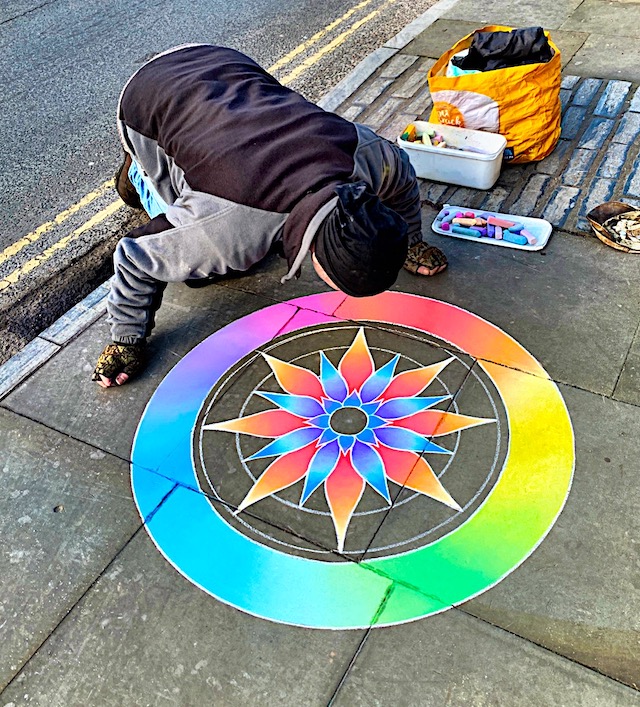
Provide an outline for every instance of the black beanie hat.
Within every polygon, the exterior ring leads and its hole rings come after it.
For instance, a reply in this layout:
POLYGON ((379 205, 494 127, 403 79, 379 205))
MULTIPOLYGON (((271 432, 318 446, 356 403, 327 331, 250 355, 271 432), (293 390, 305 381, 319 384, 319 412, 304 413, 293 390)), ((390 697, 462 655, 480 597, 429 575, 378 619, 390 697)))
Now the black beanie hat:
POLYGON ((325 220, 319 229, 315 241, 315 254, 318 261, 332 281, 345 293, 353 297, 369 296, 381 293, 393 285, 402 266, 406 260, 408 249, 407 224, 396 212, 385 206, 377 196, 371 192, 365 181, 336 186, 335 191, 338 196, 338 202, 335 209, 325 220))

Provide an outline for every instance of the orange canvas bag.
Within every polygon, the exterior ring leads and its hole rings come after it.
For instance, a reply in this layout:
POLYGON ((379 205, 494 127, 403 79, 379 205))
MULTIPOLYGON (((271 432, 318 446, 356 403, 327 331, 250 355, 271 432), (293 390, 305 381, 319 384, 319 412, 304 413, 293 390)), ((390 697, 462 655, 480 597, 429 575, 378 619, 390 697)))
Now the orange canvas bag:
MULTIPOLYGON (((550 61, 450 77, 445 75, 449 61, 454 55, 470 46, 474 32, 466 36, 440 57, 428 73, 428 82, 433 102, 430 122, 439 123, 502 134, 508 140, 503 159, 517 163, 541 160, 552 152, 560 136, 561 110, 560 98, 561 66, 561 55, 557 46, 551 41, 549 33, 544 32, 554 53, 550 61)), ((476 31, 484 32, 511 31, 511 27, 490 25, 476 31)))

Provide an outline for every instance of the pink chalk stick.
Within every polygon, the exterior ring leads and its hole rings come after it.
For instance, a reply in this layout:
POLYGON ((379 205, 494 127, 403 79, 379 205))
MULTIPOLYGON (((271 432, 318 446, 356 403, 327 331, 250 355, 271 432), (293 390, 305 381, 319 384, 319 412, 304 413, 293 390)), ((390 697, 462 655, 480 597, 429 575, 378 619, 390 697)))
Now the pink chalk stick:
POLYGON ((499 226, 507 229, 516 224, 513 222, 497 218, 498 217, 491 217, 487 219, 488 223, 495 226, 499 226))

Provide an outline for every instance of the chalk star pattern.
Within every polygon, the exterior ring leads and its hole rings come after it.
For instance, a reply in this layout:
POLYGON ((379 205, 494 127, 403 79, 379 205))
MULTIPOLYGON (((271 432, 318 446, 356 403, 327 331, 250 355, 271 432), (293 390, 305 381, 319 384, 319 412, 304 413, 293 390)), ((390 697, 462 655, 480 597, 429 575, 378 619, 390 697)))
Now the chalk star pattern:
POLYGON ((396 373, 399 353, 377 370, 362 327, 336 367, 320 352, 320 374, 262 353, 283 393, 255 391, 275 408, 234 419, 205 425, 203 429, 243 434, 272 440, 245 461, 274 458, 240 503, 237 513, 267 497, 303 480, 299 504, 301 508, 322 485, 335 530, 338 552, 343 552, 349 523, 368 485, 391 506, 390 482, 425 495, 458 512, 462 509, 447 491, 424 456, 432 454, 451 455, 451 451, 435 443, 431 439, 495 421, 487 418, 473 417, 434 408, 438 404, 450 399, 450 395, 427 396, 422 393, 454 359, 450 358, 430 365, 396 373))

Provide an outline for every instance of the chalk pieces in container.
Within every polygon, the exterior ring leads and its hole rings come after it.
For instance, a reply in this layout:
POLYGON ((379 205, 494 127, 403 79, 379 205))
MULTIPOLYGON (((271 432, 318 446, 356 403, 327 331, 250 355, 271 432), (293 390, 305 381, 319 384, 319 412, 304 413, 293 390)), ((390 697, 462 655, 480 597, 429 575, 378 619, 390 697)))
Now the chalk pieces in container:
POLYGON ((472 210, 463 207, 446 204, 432 224, 432 229, 440 234, 488 244, 525 250, 541 250, 547 243, 553 229, 549 222, 541 219, 480 210, 472 210))

